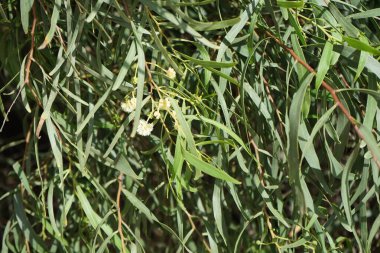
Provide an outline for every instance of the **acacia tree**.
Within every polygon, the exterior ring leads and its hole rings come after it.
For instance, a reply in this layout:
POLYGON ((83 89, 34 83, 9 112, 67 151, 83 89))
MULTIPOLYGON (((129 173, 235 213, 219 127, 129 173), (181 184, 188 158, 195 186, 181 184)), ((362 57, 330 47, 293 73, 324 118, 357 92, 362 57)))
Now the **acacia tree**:
POLYGON ((2 193, 0 197, 2 252, 377 252, 380 248, 378 240, 380 223, 379 203, 380 169, 379 129, 380 113, 378 108, 380 71, 380 2, 360 0, 271 0, 202 0, 110 0, 86 1, 5 0, 0 3, 0 108, 4 118, 0 142, 1 184, 2 193))

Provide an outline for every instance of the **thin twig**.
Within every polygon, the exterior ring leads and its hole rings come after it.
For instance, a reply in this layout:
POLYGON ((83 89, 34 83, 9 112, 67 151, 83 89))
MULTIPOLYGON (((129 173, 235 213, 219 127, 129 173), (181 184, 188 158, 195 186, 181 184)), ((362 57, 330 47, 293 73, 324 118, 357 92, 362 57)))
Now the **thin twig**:
POLYGON ((124 7, 126 14, 127 12, 128 18, 132 19, 131 18, 131 15, 127 1, 128 0, 123 1, 124 3, 124 7))
POLYGON ((250 132, 248 132, 248 135, 249 141, 252 146, 254 150, 257 163, 257 169, 258 167, 260 181, 263 187, 265 187, 264 176, 264 172, 261 165, 259 153, 259 149, 252 136, 250 132))
POLYGON ((284 122, 282 121, 281 114, 271 94, 268 81, 264 78, 263 77, 263 81, 265 85, 267 94, 268 94, 268 98, 269 100, 272 104, 275 110, 279 121, 281 135, 282 134, 284 133, 283 125, 284 127, 284 122))
MULTIPOLYGON (((25 70, 25 78, 23 84, 20 88, 19 95, 26 84, 30 89, 37 102, 40 106, 42 105, 30 84, 30 70, 31 64, 33 57, 35 43, 34 42, 35 38, 34 37, 35 33, 35 29, 37 21, 37 17, 36 12, 35 3, 33 3, 32 10, 33 16, 33 20, 31 32, 31 45, 25 70)), ((27 153, 28 143, 29 143, 31 127, 30 128, 27 134, 26 141, 25 151, 23 159, 23 167, 21 168, 24 168, 25 156, 26 151, 27 153)), ((29 244, 27 238, 26 241, 26 249, 28 253, 30 252, 30 249, 29 244)), ((16 101, 17 97, 16 97, 14 101, 16 101)), ((9 110, 10 111, 12 107, 10 107, 9 110)), ((8 117, 8 113, 7 111, 7 115, 8 117)))
POLYGON ((346 88, 350 89, 348 88, 351 88, 347 81, 341 72, 340 75, 339 75, 341 79, 346 87, 346 88))
MULTIPOLYGON (((343 104, 337 95, 337 93, 335 89, 325 81, 323 79, 322 83, 322 87, 328 91, 331 95, 336 104, 342 112, 352 125, 353 126, 355 131, 359 137, 360 139, 365 140, 363 133, 360 130, 357 124, 357 122, 352 116, 345 106, 343 104)), ((307 63, 300 58, 291 48, 287 46, 282 42, 275 36, 269 32, 267 31, 266 30, 266 34, 270 37, 280 46, 286 51, 299 63, 303 66, 311 73, 317 74, 316 73, 316 71, 307 63)), ((372 156, 375 162, 379 169, 380 169, 380 163, 369 146, 368 147, 368 148, 372 154, 372 156)))
POLYGON ((25 140, 25 146, 24 153, 22 161, 22 169, 25 169, 25 165, 27 157, 27 155, 29 147, 30 140, 33 124, 34 123, 31 123, 26 135, 25 140))
POLYGON ((31 32, 31 45, 30 50, 28 54, 28 57, 27 62, 25 66, 25 77, 23 82, 19 89, 18 93, 17 93, 15 98, 12 102, 6 113, 1 128, 0 126, 0 131, 1 133, 3 129, 6 121, 8 121, 8 116, 16 102, 21 93, 25 86, 26 84, 29 87, 32 93, 36 100, 37 104, 42 108, 42 104, 30 84, 30 69, 34 51, 35 43, 35 29, 37 21, 36 11, 35 8, 35 4, 33 4, 32 10, 33 16, 33 20, 31 32))
POLYGON ((198 230, 195 225, 192 219, 192 215, 186 210, 183 211, 186 213, 186 214, 190 222, 192 228, 191 230, 196 232, 201 239, 205 247, 208 252, 211 252, 211 249, 207 243, 204 239, 202 235, 198 230))
POLYGON ((145 63, 145 66, 148 77, 148 80, 151 86, 150 85, 150 89, 149 93, 152 94, 153 92, 153 88, 154 88, 158 91, 160 91, 160 89, 158 85, 154 82, 151 72, 147 63, 145 63))
POLYGON ((25 70, 25 75, 24 84, 28 85, 29 88, 36 100, 36 101, 41 108, 42 106, 42 104, 35 92, 30 84, 30 69, 33 57, 35 44, 35 29, 37 21, 36 11, 35 4, 33 4, 32 10, 33 16, 33 20, 31 32, 31 46, 26 65, 25 70))
POLYGON ((123 224, 121 213, 120 201, 122 188, 123 186, 123 180, 124 176, 122 172, 121 171, 118 177, 118 187, 116 204, 117 204, 118 222, 118 233, 119 231, 122 247, 122 252, 125 253, 126 253, 124 242, 125 241, 123 232, 122 227, 122 222, 123 224))
POLYGON ((35 44, 34 39, 35 29, 37 20, 35 7, 34 3, 32 8, 33 16, 33 20, 31 32, 31 46, 28 58, 25 69, 25 83, 28 84, 29 84, 30 80, 30 69, 34 51, 34 46, 35 44))

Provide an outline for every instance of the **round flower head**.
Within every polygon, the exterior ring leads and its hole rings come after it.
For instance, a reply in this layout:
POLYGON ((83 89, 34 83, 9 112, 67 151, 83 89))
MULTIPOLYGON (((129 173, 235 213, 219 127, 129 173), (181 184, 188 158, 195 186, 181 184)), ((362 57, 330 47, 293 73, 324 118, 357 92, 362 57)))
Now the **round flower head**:
POLYGON ((164 98, 166 99, 160 99, 159 102, 159 109, 168 110, 170 109, 171 104, 169 98, 164 98))
POLYGON ((133 99, 127 100, 126 101, 121 103, 121 109, 125 112, 133 112, 131 111, 135 110, 136 106, 136 98, 131 98, 133 99))
POLYGON ((156 110, 153 114, 153 116, 157 119, 161 118, 160 117, 160 113, 159 110, 156 110))
POLYGON ((128 109, 127 103, 123 102, 122 101, 121 106, 122 111, 125 111, 125 113, 128 109))
POLYGON ((137 132, 139 135, 144 136, 149 136, 151 133, 153 129, 153 125, 152 123, 148 123, 148 122, 144 120, 140 120, 138 125, 137 132))
POLYGON ((166 70, 166 73, 168 77, 168 78, 173 79, 176 77, 176 73, 174 69, 170 67, 166 70))

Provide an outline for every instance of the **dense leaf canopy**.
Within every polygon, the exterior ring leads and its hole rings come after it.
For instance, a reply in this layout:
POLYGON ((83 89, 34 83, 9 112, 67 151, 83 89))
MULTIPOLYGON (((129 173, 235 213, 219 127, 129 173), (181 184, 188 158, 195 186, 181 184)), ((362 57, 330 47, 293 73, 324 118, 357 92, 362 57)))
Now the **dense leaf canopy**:
POLYGON ((379 252, 380 204, 380 156, 379 141, 380 111, 378 107, 380 78, 380 2, 371 0, 75 0, 2 0, 0 4, 0 105, 2 120, 0 144, 1 186, 0 204, 1 252, 354 252, 379 252))

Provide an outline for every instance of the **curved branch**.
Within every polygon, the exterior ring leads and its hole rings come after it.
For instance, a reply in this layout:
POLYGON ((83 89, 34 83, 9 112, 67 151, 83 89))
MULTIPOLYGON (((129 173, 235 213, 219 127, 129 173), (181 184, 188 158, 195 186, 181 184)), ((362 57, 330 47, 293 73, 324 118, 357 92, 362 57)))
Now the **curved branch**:
MULTIPOLYGON (((342 112, 352 125, 359 138, 365 141, 364 135, 363 134, 360 130, 358 126, 358 122, 352 116, 345 106, 343 104, 337 95, 336 90, 330 85, 325 81, 323 79, 322 83, 322 87, 330 93, 332 97, 336 104, 342 112)), ((316 73, 316 71, 307 63, 300 58, 294 51, 294 50, 287 46, 274 35, 267 31, 265 33, 271 38, 280 46, 286 51, 299 63, 303 66, 311 73, 317 74, 316 73)), ((372 156, 378 168, 380 169, 380 163, 369 146, 368 147, 369 150, 372 154, 372 156)))

